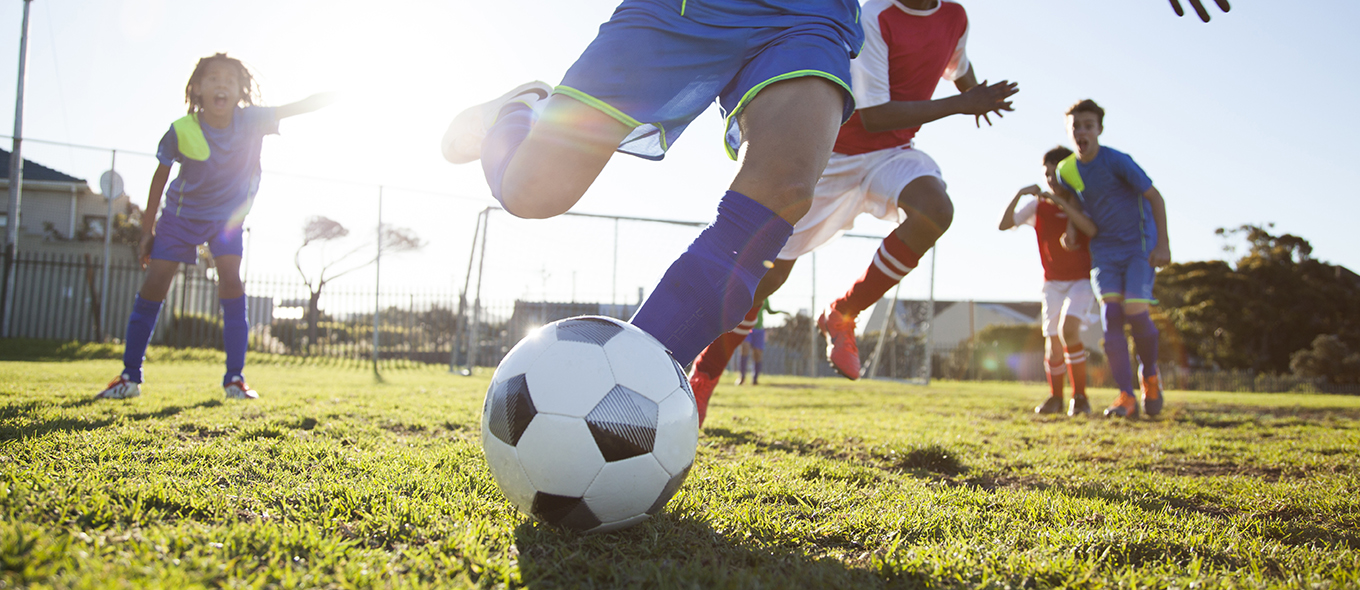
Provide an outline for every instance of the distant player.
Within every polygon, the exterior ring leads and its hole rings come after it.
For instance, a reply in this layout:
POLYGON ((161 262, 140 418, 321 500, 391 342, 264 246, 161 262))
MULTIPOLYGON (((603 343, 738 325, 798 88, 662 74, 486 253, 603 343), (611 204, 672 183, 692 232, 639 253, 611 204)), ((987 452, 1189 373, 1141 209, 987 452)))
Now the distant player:
POLYGON ((1167 265, 1171 260, 1164 199, 1145 173, 1128 155, 1099 143, 1105 111, 1090 99, 1079 102, 1067 111, 1068 132, 1078 151, 1058 165, 1059 188, 1080 198, 1082 209, 1095 225, 1089 245, 1097 290, 1101 298, 1105 325, 1104 347, 1112 375, 1120 390, 1119 397, 1105 412, 1106 417, 1135 417, 1139 411, 1139 405, 1133 394, 1131 361, 1124 330, 1125 323, 1130 325, 1140 366, 1143 407, 1148 415, 1159 415, 1164 403, 1157 367, 1159 332, 1151 318, 1149 306, 1156 303, 1153 294, 1155 268, 1167 265))
MULTIPOLYGON (((853 113, 849 61, 863 44, 859 0, 694 1, 624 0, 555 88, 537 81, 525 84, 492 101, 467 109, 456 117, 443 138, 443 155, 454 164, 480 159, 492 195, 514 216, 543 219, 564 213, 580 199, 616 151, 660 161, 694 118, 717 99, 725 119, 725 147, 734 160, 742 149, 741 167, 718 207, 717 217, 670 267, 631 322, 658 339, 683 366, 716 337, 736 326, 753 303, 754 288, 811 204, 812 190, 828 159, 839 127, 853 113)), ((648 198, 649 187, 638 186, 637 198, 648 198)))
POLYGON ((1062 413, 1065 375, 1071 373, 1074 392, 1067 415, 1089 415, 1091 411, 1086 392, 1086 352, 1080 337, 1095 300, 1090 280, 1091 262, 1087 235, 1095 232, 1094 224, 1081 212, 1079 203, 1064 197, 1056 176, 1059 163, 1072 154, 1071 150, 1060 146, 1046 152, 1043 159, 1045 178, 1051 192, 1044 191, 1034 184, 1020 190, 1008 205, 998 228, 1003 231, 1022 225, 1030 225, 1035 228, 1040 256, 1044 271, 1043 299, 1041 311, 1043 334, 1046 340, 1045 368, 1051 395, 1034 410, 1041 414, 1062 413), (1020 200, 1026 196, 1036 197, 1017 209, 1020 200), (1079 231, 1078 226, 1086 228, 1086 234, 1079 231))
POLYGON ((752 385, 758 385, 762 367, 766 333, 763 322, 766 313, 784 314, 788 313, 774 310, 770 305, 767 297, 761 305, 754 322, 749 324, 744 320, 731 333, 747 333, 745 340, 741 343, 739 361, 739 377, 736 381, 735 385, 743 385, 746 381, 748 360, 752 360, 752 385))
POLYGON ((242 224, 257 191, 261 173, 260 160, 263 136, 278 133, 278 120, 316 110, 331 102, 331 95, 320 94, 280 107, 253 106, 258 97, 254 77, 240 61, 220 53, 199 60, 184 91, 189 114, 173 123, 160 142, 156 155, 159 163, 152 180, 147 205, 143 214, 139 258, 147 273, 130 316, 125 338, 124 372, 95 397, 107 399, 133 398, 141 394, 143 358, 164 300, 180 263, 196 264, 198 246, 206 242, 214 258, 222 307, 226 368, 223 385, 227 399, 255 399, 259 395, 247 386, 242 374, 248 342, 248 324, 244 289, 239 270, 243 251, 242 224), (166 186, 173 163, 180 164, 178 176, 166 186), (167 201, 158 221, 163 190, 167 201))
MULTIPOLYGON (((862 213, 901 223, 881 245, 863 276, 819 317, 818 326, 828 337, 828 355, 834 367, 849 379, 859 378, 860 360, 854 333, 856 316, 879 299, 917 265, 919 259, 951 225, 954 210, 939 168, 930 156, 914 147, 914 136, 923 124, 955 114, 969 114, 980 118, 1012 109, 1008 98, 1019 91, 1015 83, 979 84, 965 50, 969 26, 966 12, 957 2, 930 0, 872 0, 864 5, 865 48, 852 65, 857 112, 840 130, 831 159, 817 185, 810 213, 802 218, 755 293, 756 301, 762 300, 783 285, 797 258, 818 248, 852 228, 856 217, 862 213), (930 100, 940 79, 951 80, 961 94, 937 100, 930 100)), ((690 380, 703 418, 717 380, 745 334, 730 331, 711 344, 698 358, 690 380)), ((745 318, 753 323, 759 309, 751 308, 745 318)))

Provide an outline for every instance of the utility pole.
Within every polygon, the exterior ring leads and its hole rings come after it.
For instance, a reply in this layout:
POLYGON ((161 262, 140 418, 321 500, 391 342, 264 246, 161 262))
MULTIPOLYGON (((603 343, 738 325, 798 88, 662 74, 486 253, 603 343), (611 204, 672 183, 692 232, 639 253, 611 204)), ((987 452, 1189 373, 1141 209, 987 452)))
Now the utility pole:
POLYGON ((0 289, 0 330, 0 337, 10 337, 13 311, 15 265, 18 252, 19 225, 23 176, 23 160, 21 152, 24 91, 26 72, 26 54, 31 0, 24 0, 24 6, 19 54, 18 77, 15 105, 15 118, 12 147, 10 158, 9 185, 9 196, 6 223, 6 238, 4 254, 4 279, 0 289))

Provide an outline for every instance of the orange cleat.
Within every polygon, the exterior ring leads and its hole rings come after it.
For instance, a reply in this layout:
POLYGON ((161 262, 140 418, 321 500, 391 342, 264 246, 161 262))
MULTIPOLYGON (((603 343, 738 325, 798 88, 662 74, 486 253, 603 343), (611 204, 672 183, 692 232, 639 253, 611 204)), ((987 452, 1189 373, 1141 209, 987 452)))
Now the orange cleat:
POLYGON ((856 325, 854 319, 834 309, 830 306, 817 320, 819 330, 827 339, 827 357, 835 369, 846 378, 856 380, 860 377, 861 371, 860 357, 854 332, 856 325))
POLYGON ((1131 392, 1125 392, 1121 391, 1115 403, 1104 411, 1104 416, 1109 417, 1133 418, 1138 416, 1139 410, 1137 401, 1131 392))
POLYGON ((1161 413, 1164 400, 1163 392, 1158 374, 1142 378, 1142 396, 1143 406, 1148 416, 1155 416, 1161 413))

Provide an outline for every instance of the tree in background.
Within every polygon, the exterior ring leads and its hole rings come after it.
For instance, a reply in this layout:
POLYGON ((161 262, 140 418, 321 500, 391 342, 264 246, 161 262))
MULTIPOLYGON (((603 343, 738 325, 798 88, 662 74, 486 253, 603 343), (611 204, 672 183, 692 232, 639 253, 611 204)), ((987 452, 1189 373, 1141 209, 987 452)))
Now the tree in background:
MULTIPOLYGON (((295 252, 294 263, 309 291, 307 315, 309 346, 317 342, 319 318, 319 300, 326 284, 348 274, 371 265, 377 261, 377 248, 373 237, 355 242, 345 240, 351 232, 338 222, 323 216, 311 216, 305 222, 303 228, 303 242, 295 252), (303 263, 303 252, 311 246, 319 246, 311 264, 303 263), (338 256, 328 255, 325 247, 332 244, 342 245, 344 249, 338 256), (305 266, 311 268, 311 272, 306 271, 305 266)), ((418 250, 425 245, 413 230, 382 224, 380 229, 382 252, 391 255, 418 250)))
POLYGON ((1246 241, 1247 253, 1231 265, 1223 260, 1172 264, 1157 274, 1157 294, 1161 307, 1182 339, 1188 352, 1205 364, 1224 369, 1249 369, 1257 372, 1289 373, 1293 353, 1310 347, 1317 335, 1330 334, 1353 347, 1360 345, 1360 277, 1342 267, 1327 264, 1311 258, 1312 248, 1306 239, 1288 234, 1272 235, 1268 226, 1244 225, 1234 229, 1220 229, 1215 232, 1226 239, 1241 237, 1246 241))
POLYGON ((1317 335, 1310 348, 1297 351, 1291 357, 1290 367, 1296 376, 1322 380, 1332 384, 1353 384, 1360 383, 1360 351, 1354 352, 1337 335, 1317 335))

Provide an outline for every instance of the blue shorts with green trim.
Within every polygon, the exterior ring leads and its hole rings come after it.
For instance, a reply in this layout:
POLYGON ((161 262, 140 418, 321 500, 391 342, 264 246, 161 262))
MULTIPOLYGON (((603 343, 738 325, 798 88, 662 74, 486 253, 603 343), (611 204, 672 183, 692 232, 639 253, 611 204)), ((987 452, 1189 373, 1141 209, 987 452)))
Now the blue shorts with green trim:
POLYGON ((201 244, 207 243, 213 257, 228 255, 240 256, 244 253, 242 224, 227 220, 197 220, 181 218, 168 211, 163 211, 155 226, 156 231, 150 258, 191 264, 195 264, 198 259, 197 247, 201 244))
MULTIPOLYGON (((736 117, 762 87, 784 79, 807 76, 823 77, 837 84, 844 93, 843 122, 853 114, 854 102, 849 86, 849 62, 863 40, 858 22, 840 22, 825 16, 784 17, 777 26, 743 26, 741 18, 734 17, 735 26, 715 26, 682 14, 685 3, 630 0, 622 4, 567 73, 554 93, 573 97, 635 127, 620 145, 617 151, 659 161, 688 125, 717 98, 726 122, 724 143, 729 156, 735 159, 741 139, 736 117)), ((855 20, 857 14, 841 20, 855 20)))
POLYGON ((1153 295, 1155 271, 1148 260, 1148 254, 1136 250, 1132 255, 1109 259, 1098 259, 1093 256, 1092 267, 1092 278, 1096 285, 1098 295, 1103 302, 1120 295, 1125 302, 1141 302, 1155 305, 1157 302, 1153 295))

